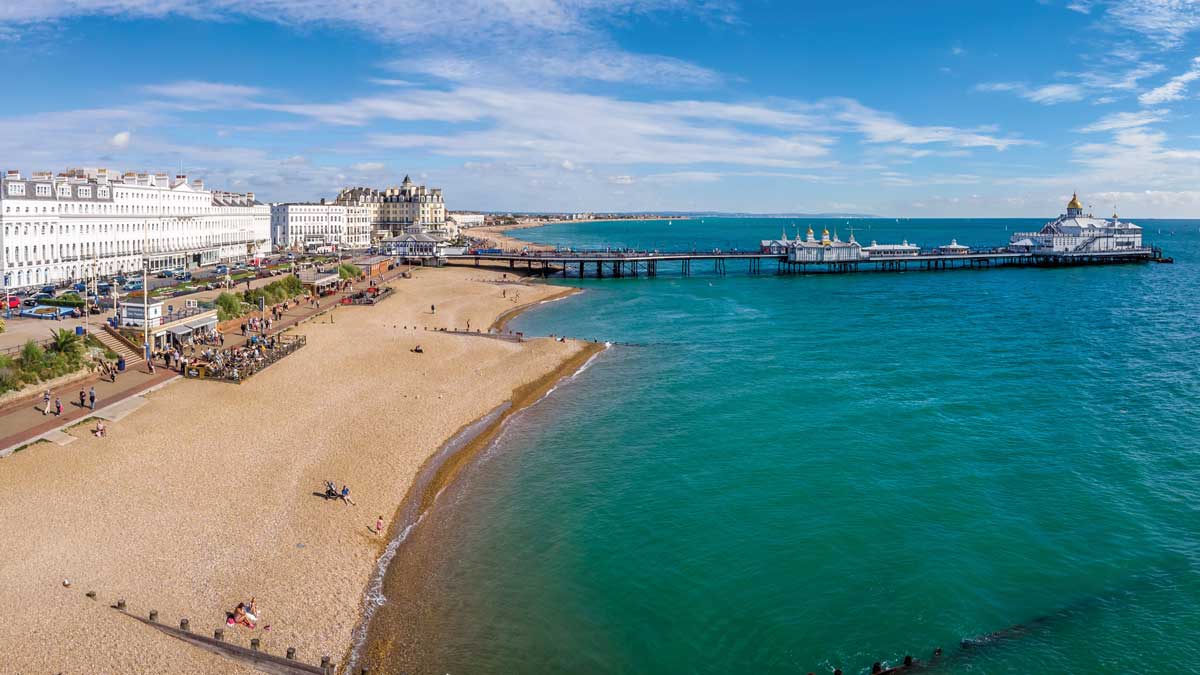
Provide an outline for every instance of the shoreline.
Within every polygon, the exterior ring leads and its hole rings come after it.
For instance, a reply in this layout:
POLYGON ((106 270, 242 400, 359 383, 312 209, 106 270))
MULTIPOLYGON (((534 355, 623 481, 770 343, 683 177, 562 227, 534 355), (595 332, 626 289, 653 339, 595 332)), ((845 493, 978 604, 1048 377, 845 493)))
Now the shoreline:
POLYGON ((688 220, 695 219, 689 215, 680 217, 634 218, 598 218, 562 221, 547 221, 519 223, 504 226, 496 225, 471 228, 465 231, 468 236, 479 234, 488 235, 490 241, 507 250, 513 250, 521 248, 538 251, 547 250, 554 250, 553 246, 524 239, 508 234, 515 231, 536 228, 565 223, 605 223, 630 221, 645 222, 688 220))
POLYGON ((569 287, 560 292, 542 299, 533 303, 529 303, 512 308, 500 314, 489 327, 489 331, 492 330, 503 332, 511 321, 529 309, 545 304, 558 301, 582 293, 583 289, 573 287, 569 287))
MULTIPOLYGON (((512 417, 545 398, 562 382, 582 372, 595 358, 606 350, 606 345, 597 343, 583 343, 583 349, 560 363, 556 368, 537 379, 515 388, 509 399, 483 416, 466 424, 451 436, 423 463, 391 522, 388 531, 388 545, 376 566, 376 572, 364 598, 362 622, 356 629, 343 661, 346 665, 343 672, 351 672, 366 657, 379 664, 386 656, 378 636, 373 637, 372 624, 376 609, 386 602, 382 589, 392 559, 436 504, 437 498, 493 443, 512 417)), ((506 311, 493 324, 498 330, 523 312, 539 305, 572 296, 582 290, 572 288, 536 302, 524 304, 506 311)))
POLYGON ((368 308, 341 307, 300 327, 311 345, 240 387, 193 381, 156 393, 146 406, 111 426, 108 438, 95 439, 82 428, 69 448, 47 446, 0 460, 0 505, 9 515, 0 532, 13 546, 0 571, 10 583, 0 593, 0 607, 14 613, 34 604, 44 608, 28 620, 0 626, 0 641, 14 646, 9 665, 22 672, 101 671, 200 673, 253 673, 250 667, 129 623, 107 607, 118 598, 127 598, 133 613, 157 609, 166 622, 189 616, 194 631, 211 633, 230 604, 255 594, 274 631, 227 630, 227 641, 244 646, 251 636, 261 638, 262 651, 276 655, 293 646, 309 664, 322 655, 351 656, 360 636, 370 645, 369 605, 386 548, 401 536, 504 427, 504 422, 581 369, 604 345, 544 338, 517 343, 438 332, 438 326, 511 319, 547 299, 571 296, 577 289, 530 285, 526 303, 509 309, 496 273, 447 267, 391 282, 400 300, 368 308), (324 478, 353 486, 357 508, 312 497, 324 478), (390 514, 386 540, 371 531, 375 513, 390 514), (37 635, 60 634, 58 644, 43 646, 37 635), (412 344, 423 344, 425 354, 410 354, 412 344), (97 600, 84 598, 84 590, 97 590, 97 600))

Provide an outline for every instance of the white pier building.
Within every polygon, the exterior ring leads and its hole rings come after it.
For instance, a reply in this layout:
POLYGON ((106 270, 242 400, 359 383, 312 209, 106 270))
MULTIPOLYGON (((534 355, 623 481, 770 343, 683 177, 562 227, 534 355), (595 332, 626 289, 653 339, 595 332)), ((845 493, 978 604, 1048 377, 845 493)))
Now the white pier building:
POLYGON ((1084 214, 1084 209, 1076 194, 1067 205, 1067 212, 1044 226, 1038 232, 1020 232, 1012 235, 1009 246, 1011 251, 1044 255, 1135 252, 1143 249, 1141 226, 1120 221, 1115 213, 1111 219, 1103 219, 1084 214))

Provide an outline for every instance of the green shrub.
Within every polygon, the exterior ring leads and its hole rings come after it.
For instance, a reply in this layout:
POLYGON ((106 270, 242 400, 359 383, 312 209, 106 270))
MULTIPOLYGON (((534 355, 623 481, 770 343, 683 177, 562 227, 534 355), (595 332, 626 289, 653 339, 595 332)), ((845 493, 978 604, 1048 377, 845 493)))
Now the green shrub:
POLYGON ((338 268, 340 279, 355 279, 361 276, 362 272, 360 268, 350 263, 343 263, 338 268))
POLYGON ((41 300, 41 304, 49 306, 64 307, 83 308, 85 303, 83 298, 76 293, 70 292, 55 298, 41 300))
POLYGON ((242 307, 242 298, 233 293, 227 292, 222 292, 216 299, 215 303, 218 311, 218 320, 223 321, 239 317, 244 313, 242 307))

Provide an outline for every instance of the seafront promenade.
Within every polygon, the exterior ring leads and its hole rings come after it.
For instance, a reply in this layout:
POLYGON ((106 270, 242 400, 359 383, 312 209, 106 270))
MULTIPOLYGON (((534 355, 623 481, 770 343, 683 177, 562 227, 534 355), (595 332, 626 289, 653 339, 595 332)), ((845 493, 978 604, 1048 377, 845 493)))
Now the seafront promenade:
MULTIPOLYGON (((165 385, 182 376, 178 369, 169 369, 162 360, 156 360, 155 371, 151 374, 143 360, 118 375, 115 382, 96 374, 86 375, 69 384, 51 391, 51 407, 56 396, 62 401, 63 415, 43 414, 43 386, 32 388, 27 396, 0 407, 0 458, 40 441, 64 445, 74 442, 79 434, 86 432, 81 428, 71 433, 65 432, 92 418, 116 421, 145 402, 141 395, 165 385), (87 392, 93 387, 96 393, 96 408, 79 405, 79 390, 87 392)), ((253 335, 277 336, 300 324, 341 305, 342 299, 356 292, 353 288, 320 298, 317 304, 294 303, 274 321, 271 330, 253 335)), ((225 334, 224 349, 237 349, 246 343, 250 336, 237 331, 230 331, 225 334)), ((384 276, 383 284, 400 276, 407 268, 398 267, 384 276)), ((264 285, 278 277, 256 280, 252 287, 264 285)), ((98 319, 92 322, 93 331, 98 331, 102 321, 98 319)), ((213 298, 220 291, 210 291, 213 298)))

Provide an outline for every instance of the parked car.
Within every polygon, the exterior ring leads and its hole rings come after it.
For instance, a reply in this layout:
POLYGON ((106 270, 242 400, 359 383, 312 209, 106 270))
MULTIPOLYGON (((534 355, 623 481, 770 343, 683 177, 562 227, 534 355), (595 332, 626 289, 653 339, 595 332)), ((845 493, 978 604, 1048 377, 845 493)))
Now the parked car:
POLYGON ((83 292, 87 290, 87 284, 84 282, 76 282, 71 288, 77 292, 83 292))
POLYGON ((143 286, 141 281, 130 281, 125 283, 122 290, 129 291, 138 291, 142 290, 143 286))
POLYGON ((21 304, 26 307, 34 307, 41 303, 35 298, 26 298, 21 304))
POLYGON ((40 292, 43 294, 49 295, 50 297, 54 297, 56 293, 56 287, 49 285, 47 285, 42 287, 40 292))
POLYGON ((192 277, 191 273, 185 271, 183 272, 177 272, 175 275, 175 279, 181 282, 186 282, 191 281, 193 277, 192 277))
POLYGON ((16 297, 9 297, 7 303, 8 301, 8 307, 11 311, 11 309, 19 309, 22 302, 20 298, 16 297))
POLYGON ((127 282, 127 278, 122 275, 116 275, 112 280, 116 285, 121 286, 125 285, 127 282))
POLYGON ((112 289, 112 284, 108 283, 101 283, 96 286, 99 294, 103 295, 107 295, 111 293, 112 289))
POLYGON ((162 269, 157 272, 156 276, 159 278, 169 278, 174 276, 174 271, 167 269, 162 269))
POLYGON ((214 272, 219 275, 223 275, 229 273, 229 267, 226 265, 219 265, 215 268, 214 272))

